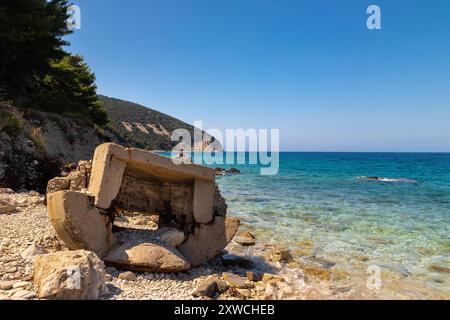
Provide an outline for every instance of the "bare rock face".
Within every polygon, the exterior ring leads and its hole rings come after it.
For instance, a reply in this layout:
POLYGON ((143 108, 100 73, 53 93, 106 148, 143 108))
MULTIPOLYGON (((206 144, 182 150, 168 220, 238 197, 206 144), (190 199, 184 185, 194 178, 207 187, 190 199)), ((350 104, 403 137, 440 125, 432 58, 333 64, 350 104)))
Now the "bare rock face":
POLYGON ((63 177, 57 177, 49 181, 47 185, 47 194, 50 194, 59 191, 69 190, 74 191, 80 191, 88 187, 90 175, 92 167, 92 162, 83 160, 78 162, 76 168, 63 177))
POLYGON ((105 285, 105 280, 106 274, 104 268, 104 264, 94 253, 82 250, 76 251, 64 251, 38 256, 36 258, 34 270, 34 283, 38 291, 39 298, 44 299, 69 300, 98 300, 100 296, 107 293, 107 289, 105 285))
POLYGON ((105 257, 105 261, 108 265, 120 268, 125 268, 132 271, 141 272, 177 272, 186 270, 190 268, 190 264, 175 248, 165 248, 165 247, 149 243, 143 243, 135 246, 124 244, 114 249, 105 257))

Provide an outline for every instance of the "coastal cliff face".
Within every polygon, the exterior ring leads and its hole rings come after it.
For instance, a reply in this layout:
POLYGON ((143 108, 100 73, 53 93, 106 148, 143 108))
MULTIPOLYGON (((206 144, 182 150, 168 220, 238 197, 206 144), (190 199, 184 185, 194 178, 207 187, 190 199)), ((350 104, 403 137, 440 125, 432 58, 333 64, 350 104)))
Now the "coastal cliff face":
POLYGON ((193 138, 194 127, 182 121, 152 109, 126 101, 100 96, 101 105, 108 112, 109 124, 102 128, 73 115, 49 113, 33 109, 18 108, 6 103, 0 102, 0 186, 19 190, 23 189, 44 192, 48 181, 59 175, 64 165, 84 160, 91 159, 97 146, 105 142, 114 142, 124 146, 152 150, 170 151, 178 142, 171 141, 171 133, 177 129, 185 129, 192 133, 193 138))
POLYGON ((63 164, 91 158, 96 146, 103 142, 117 139, 112 135, 108 134, 96 127, 87 125, 76 119, 39 111, 19 109, 6 104, 0 104, 0 187, 8 187, 16 190, 25 189, 43 192, 48 180, 58 175, 63 164))

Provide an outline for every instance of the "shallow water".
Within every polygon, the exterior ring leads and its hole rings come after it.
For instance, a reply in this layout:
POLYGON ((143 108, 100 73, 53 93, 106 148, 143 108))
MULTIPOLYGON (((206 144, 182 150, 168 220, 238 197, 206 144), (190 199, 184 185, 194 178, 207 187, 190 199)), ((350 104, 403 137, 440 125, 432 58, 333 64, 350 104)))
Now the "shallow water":
POLYGON ((258 166, 244 165, 233 165, 242 171, 239 175, 219 177, 218 182, 229 207, 229 214, 239 217, 244 225, 254 230, 258 238, 266 242, 282 243, 294 250, 300 246, 299 242, 313 242, 313 255, 327 258, 337 263, 338 267, 356 274, 355 281, 365 281, 369 265, 380 265, 382 278, 386 273, 399 275, 389 283, 387 274, 382 281, 385 290, 378 293, 380 298, 389 297, 412 298, 450 297, 450 274, 443 271, 436 272, 431 266, 449 268, 450 228, 450 154, 337 153, 280 153, 280 173, 275 176, 260 176, 258 166), (362 176, 377 176, 386 181, 376 181, 357 179, 362 176), (399 296, 389 290, 403 292, 399 296))
MULTIPOLYGON (((344 270, 351 275, 350 284, 354 289, 351 298, 432 299, 450 299, 450 175, 450 154, 425 153, 280 153, 280 170, 276 176, 262 176, 258 165, 216 165, 212 167, 233 168, 241 169, 241 174, 218 177, 218 183, 229 208, 228 213, 241 219, 243 228, 251 229, 262 243, 282 244, 294 251, 298 249, 310 249, 309 255, 329 259, 337 264, 332 269, 344 270), (375 290, 367 288, 368 268, 375 265, 381 268, 381 288, 375 290), (379 181, 367 179, 360 177, 378 177, 379 181)), ((248 154, 237 154, 240 159, 248 158, 248 154)), ((300 259, 309 259, 303 255, 300 259)))

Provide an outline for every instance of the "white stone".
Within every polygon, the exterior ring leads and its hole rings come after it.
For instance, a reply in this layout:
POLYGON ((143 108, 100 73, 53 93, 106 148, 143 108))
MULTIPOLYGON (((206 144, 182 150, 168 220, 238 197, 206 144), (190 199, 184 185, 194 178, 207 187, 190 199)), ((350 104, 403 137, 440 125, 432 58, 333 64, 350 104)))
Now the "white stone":
POLYGON ((166 231, 160 235, 160 239, 163 244, 174 247, 177 247, 183 243, 185 239, 186 238, 184 233, 176 229, 171 228, 166 231))
POLYGON ((101 295, 108 293, 105 283, 106 274, 104 268, 104 263, 92 252, 81 250, 76 251, 63 251, 37 256, 35 262, 34 282, 39 294, 39 298, 67 300, 98 300, 101 295))
POLYGON ((21 253, 22 258, 27 261, 30 262, 34 262, 36 256, 41 255, 47 253, 46 249, 39 245, 35 242, 33 242, 28 248, 21 253))

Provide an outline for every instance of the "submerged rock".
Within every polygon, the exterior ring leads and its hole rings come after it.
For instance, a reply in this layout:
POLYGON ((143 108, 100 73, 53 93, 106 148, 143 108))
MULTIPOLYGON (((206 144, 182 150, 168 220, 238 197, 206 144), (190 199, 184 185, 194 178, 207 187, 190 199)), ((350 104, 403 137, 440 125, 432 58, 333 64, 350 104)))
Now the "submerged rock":
POLYGON ((256 244, 256 240, 254 236, 254 235, 247 231, 246 232, 242 232, 233 238, 233 241, 243 246, 253 246, 256 244))
POLYGON ((303 274, 304 272, 305 276, 308 276, 320 279, 321 280, 329 281, 331 278, 331 273, 328 271, 320 268, 312 267, 307 267, 303 269, 303 274))
POLYGON ((428 269, 433 272, 442 273, 450 273, 450 268, 442 266, 436 265, 431 265, 428 269))

